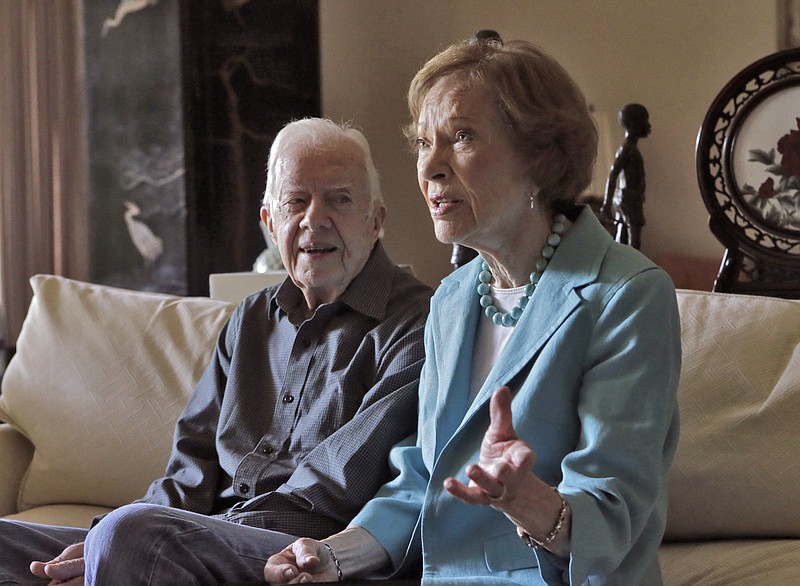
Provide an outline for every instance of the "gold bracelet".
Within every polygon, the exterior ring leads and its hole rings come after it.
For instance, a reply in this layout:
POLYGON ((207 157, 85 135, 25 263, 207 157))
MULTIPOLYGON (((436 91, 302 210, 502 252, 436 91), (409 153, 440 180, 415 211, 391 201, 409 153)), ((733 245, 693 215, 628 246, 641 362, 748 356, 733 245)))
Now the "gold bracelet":
POLYGON ((521 540, 529 547, 536 549, 542 548, 547 549, 549 545, 553 542, 562 528, 565 521, 568 504, 561 494, 558 491, 554 486, 553 489, 559 497, 561 501, 561 507, 558 518, 554 526, 545 539, 541 541, 536 539, 521 527, 517 526, 517 532, 521 540))

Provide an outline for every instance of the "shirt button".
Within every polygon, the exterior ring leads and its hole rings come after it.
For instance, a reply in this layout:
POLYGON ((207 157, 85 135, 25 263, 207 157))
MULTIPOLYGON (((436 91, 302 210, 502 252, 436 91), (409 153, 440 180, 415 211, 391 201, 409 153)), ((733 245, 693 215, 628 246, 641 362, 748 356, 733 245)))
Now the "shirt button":
POLYGON ((292 403, 294 400, 294 396, 290 394, 288 394, 283 396, 283 402, 287 404, 292 403))
POLYGON ((249 485, 245 483, 240 483, 239 488, 242 494, 247 494, 249 491, 249 485))

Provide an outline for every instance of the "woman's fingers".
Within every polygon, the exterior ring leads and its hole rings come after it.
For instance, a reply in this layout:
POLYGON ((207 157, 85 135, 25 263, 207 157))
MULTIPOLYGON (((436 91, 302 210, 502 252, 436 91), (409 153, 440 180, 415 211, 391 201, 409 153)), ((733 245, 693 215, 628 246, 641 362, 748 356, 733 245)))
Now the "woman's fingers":
POLYGON ((501 387, 494 392, 490 400, 490 424, 486 434, 491 437, 493 442, 501 442, 516 439, 517 436, 513 427, 511 407, 511 393, 509 387, 501 387))
POLYGON ((509 499, 513 499, 524 486, 527 475, 531 475, 536 458, 534 450, 518 437, 514 429, 511 408, 511 393, 508 387, 502 387, 495 391, 490 400, 490 424, 484 436, 481 449, 480 463, 467 466, 465 472, 469 485, 450 477, 444 481, 443 487, 454 496, 467 503, 479 505, 489 505, 499 508, 509 499))
POLYGON ((471 487, 451 477, 446 479, 443 483, 444 488, 454 496, 459 499, 469 504, 480 505, 488 505, 490 502, 487 494, 481 489, 477 487, 471 487))

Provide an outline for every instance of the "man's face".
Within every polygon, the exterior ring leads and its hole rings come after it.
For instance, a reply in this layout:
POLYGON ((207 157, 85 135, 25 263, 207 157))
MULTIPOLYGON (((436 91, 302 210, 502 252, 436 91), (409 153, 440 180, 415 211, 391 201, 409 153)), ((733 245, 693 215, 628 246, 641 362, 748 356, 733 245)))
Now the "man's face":
POLYGON ((271 205, 262 207, 261 216, 279 250, 283 263, 294 283, 303 291, 308 307, 312 309, 323 303, 329 303, 339 297, 364 266, 383 226, 386 210, 382 207, 373 210, 362 152, 356 144, 343 140, 326 146, 324 150, 299 147, 291 147, 281 156, 276 167, 278 175, 277 193, 271 205))

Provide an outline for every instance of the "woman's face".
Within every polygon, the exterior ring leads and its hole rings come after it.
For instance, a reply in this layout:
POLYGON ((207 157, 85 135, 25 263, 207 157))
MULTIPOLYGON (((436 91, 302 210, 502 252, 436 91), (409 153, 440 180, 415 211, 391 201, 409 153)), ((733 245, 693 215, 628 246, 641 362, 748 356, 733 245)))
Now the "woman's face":
POLYGON ((502 120, 494 94, 481 84, 466 84, 461 76, 453 75, 440 79, 424 97, 418 122, 417 153, 417 171, 420 188, 426 199, 433 222, 437 239, 445 243, 461 243, 485 252, 505 246, 527 224, 530 211, 530 195, 539 189, 527 177, 527 168, 521 155, 514 150, 509 132, 502 120))

